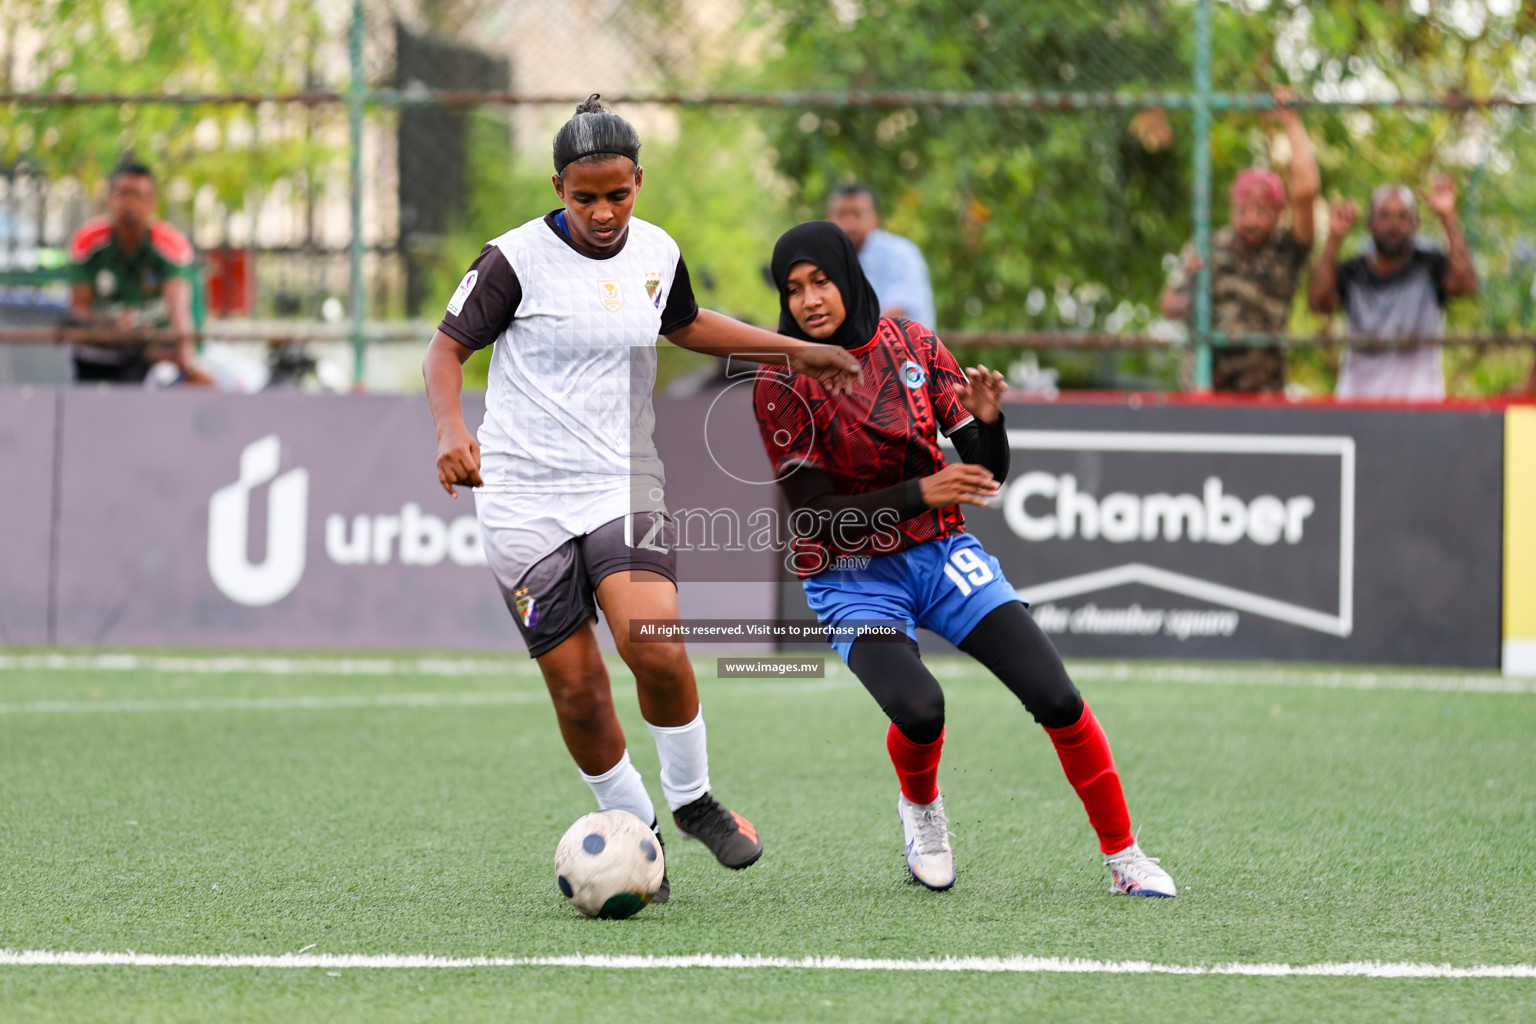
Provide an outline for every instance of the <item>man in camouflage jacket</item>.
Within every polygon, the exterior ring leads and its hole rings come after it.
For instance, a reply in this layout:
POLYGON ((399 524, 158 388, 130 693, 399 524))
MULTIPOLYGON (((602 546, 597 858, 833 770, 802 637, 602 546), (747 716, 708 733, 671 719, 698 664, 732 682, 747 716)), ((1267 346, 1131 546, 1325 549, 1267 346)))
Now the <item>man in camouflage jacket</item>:
MULTIPOLYGON (((1297 110, 1287 105, 1294 97, 1289 90, 1276 90, 1277 112, 1291 148, 1291 185, 1288 203, 1284 182, 1272 171, 1252 167, 1237 174, 1230 191, 1230 223, 1211 235, 1212 330, 1234 338, 1258 334, 1283 334, 1298 284, 1314 240, 1314 206, 1320 187, 1320 177, 1309 138, 1297 110), (1281 223, 1287 207, 1291 215, 1288 226, 1281 223)), ((1275 393, 1284 391, 1286 356, 1281 346, 1230 345, 1213 349, 1212 382, 1217 392, 1275 393)), ((1191 243, 1182 254, 1180 266, 1161 295, 1162 313, 1170 319, 1188 319, 1192 308, 1192 291, 1201 262, 1191 243)))

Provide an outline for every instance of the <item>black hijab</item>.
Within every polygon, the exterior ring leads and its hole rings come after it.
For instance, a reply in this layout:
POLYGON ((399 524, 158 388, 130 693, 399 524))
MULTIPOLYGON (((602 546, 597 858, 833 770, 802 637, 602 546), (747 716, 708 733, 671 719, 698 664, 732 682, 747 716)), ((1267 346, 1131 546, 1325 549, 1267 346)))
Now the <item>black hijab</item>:
POLYGON ((880 318, 878 300, 859 263, 856 250, 846 233, 832 221, 818 220, 803 223, 784 233, 775 245, 771 265, 771 273, 779 292, 781 313, 777 333, 805 341, 820 341, 849 349, 859 348, 873 338, 880 318), (842 296, 846 312, 845 320, 829 338, 812 340, 803 330, 790 312, 787 289, 788 278, 793 265, 806 261, 816 266, 836 285, 842 296))

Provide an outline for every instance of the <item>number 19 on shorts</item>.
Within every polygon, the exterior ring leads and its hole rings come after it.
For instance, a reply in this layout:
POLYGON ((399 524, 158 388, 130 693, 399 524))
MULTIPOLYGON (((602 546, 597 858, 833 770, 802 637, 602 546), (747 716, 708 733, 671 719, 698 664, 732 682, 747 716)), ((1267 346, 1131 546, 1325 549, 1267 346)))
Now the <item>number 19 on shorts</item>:
POLYGON ((994 571, 970 548, 961 548, 954 551, 944 568, 944 573, 956 586, 963 596, 969 596, 975 587, 983 585, 994 579, 994 571))

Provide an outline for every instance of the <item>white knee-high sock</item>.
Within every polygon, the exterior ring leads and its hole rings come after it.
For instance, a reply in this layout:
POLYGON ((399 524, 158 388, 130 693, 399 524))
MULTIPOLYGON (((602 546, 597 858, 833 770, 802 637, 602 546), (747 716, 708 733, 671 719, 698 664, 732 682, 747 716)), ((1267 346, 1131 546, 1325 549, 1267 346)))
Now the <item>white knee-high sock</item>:
POLYGON ((700 709, 694 720, 684 726, 666 727, 647 723, 655 739, 660 761, 660 777, 665 797, 671 809, 675 810, 698 799, 710 790, 705 723, 700 709))
POLYGON ((631 812, 648 825, 655 823, 657 818, 653 803, 646 789, 640 774, 631 761, 627 748, 618 763, 606 772, 595 777, 582 772, 582 777, 591 789, 601 810, 617 809, 631 812))

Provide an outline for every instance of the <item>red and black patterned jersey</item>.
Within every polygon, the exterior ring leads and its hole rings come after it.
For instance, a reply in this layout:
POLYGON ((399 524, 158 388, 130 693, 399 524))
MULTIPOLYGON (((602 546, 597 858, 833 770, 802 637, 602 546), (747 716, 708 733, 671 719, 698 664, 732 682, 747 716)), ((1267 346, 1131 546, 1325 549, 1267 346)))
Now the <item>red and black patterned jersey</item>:
MULTIPOLYGON (((972 419, 952 389, 966 380, 955 358, 932 332, 917 322, 882 317, 872 340, 850 352, 862 363, 862 381, 848 394, 834 395, 815 380, 781 366, 763 366, 754 385, 754 406, 762 438, 776 476, 781 479, 803 466, 826 472, 840 494, 862 494, 932 474, 946 466, 936 435, 940 429, 947 436, 972 419)), ((827 543, 796 537, 794 563, 803 577, 817 574, 843 555, 884 555, 965 530, 959 505, 929 510, 849 542, 843 538, 827 543)))

